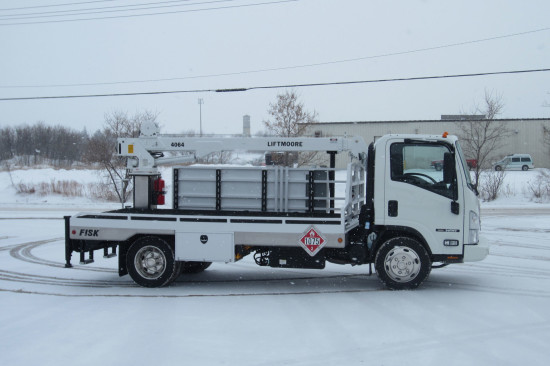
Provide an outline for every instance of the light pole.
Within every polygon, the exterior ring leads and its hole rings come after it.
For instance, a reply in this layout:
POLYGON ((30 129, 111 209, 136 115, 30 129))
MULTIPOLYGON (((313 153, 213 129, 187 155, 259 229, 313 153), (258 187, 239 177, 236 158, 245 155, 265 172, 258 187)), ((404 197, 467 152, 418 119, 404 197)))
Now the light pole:
POLYGON ((204 102, 203 98, 198 98, 199 109, 200 115, 200 137, 202 137, 202 104, 204 104, 204 102))

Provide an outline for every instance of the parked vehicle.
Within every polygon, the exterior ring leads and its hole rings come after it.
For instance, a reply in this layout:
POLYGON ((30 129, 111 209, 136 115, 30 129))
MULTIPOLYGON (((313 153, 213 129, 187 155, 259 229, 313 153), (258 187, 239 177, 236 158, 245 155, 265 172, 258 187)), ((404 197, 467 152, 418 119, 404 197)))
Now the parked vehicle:
POLYGON ((532 159, 529 154, 514 154, 505 157, 499 161, 493 164, 493 166, 496 171, 507 170, 521 170, 526 171, 529 169, 534 169, 535 167, 532 159))
POLYGON ((326 261, 339 264, 374 265, 379 278, 389 289, 414 289, 427 278, 431 270, 448 264, 482 260, 488 255, 488 248, 480 238, 480 206, 457 136, 411 135, 386 135, 367 146, 361 137, 299 138, 264 137, 244 138, 201 138, 158 134, 154 126, 146 126, 139 138, 118 139, 117 153, 128 158, 128 170, 134 180, 134 207, 100 213, 90 212, 65 217, 65 251, 66 267, 71 267, 71 252, 80 252, 80 264, 92 263, 94 251, 102 249, 106 258, 118 254, 118 275, 129 274, 137 284, 147 287, 168 286, 179 274, 204 271, 212 262, 235 262, 252 253, 258 266, 323 269, 326 261), (164 203, 165 186, 157 166, 182 157, 163 157, 164 152, 183 152, 201 157, 213 152, 230 150, 289 152, 328 152, 330 168, 294 168, 278 166, 252 167, 217 166, 193 166, 173 168, 173 201, 171 210, 157 208, 164 203), (349 159, 345 180, 336 180, 335 155, 343 152, 349 159), (443 160, 442 171, 433 171, 426 162, 443 160))

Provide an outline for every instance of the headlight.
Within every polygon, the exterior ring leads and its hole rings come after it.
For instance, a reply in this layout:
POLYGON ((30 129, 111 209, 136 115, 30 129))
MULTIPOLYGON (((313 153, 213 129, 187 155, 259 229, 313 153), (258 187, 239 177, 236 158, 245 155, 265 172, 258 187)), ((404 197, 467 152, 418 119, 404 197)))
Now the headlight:
POLYGON ((477 244, 479 240, 480 223, 479 216, 476 212, 472 211, 470 211, 469 216, 469 233, 468 244, 477 244))

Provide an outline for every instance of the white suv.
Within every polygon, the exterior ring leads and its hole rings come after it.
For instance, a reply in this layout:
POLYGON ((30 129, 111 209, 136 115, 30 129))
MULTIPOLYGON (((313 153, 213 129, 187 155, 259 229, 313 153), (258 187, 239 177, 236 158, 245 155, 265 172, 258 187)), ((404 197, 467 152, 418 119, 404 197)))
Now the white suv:
POLYGON ((520 170, 526 171, 529 169, 535 169, 532 158, 529 154, 514 154, 508 156, 497 162, 493 164, 495 170, 500 171, 504 169, 509 170, 520 170))

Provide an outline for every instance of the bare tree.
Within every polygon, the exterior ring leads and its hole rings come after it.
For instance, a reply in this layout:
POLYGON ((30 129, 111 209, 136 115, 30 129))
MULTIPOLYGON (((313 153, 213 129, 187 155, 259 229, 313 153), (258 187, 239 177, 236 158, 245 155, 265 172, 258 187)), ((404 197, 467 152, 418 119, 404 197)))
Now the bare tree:
MULTIPOLYGON (((550 126, 548 125, 543 125, 542 128, 543 129, 542 134, 543 143, 550 148, 550 126)), ((546 101, 544 101, 543 106, 544 107, 550 108, 550 102, 546 101)), ((546 93, 549 94, 550 94, 550 93, 546 93)))
POLYGON ((501 95, 493 92, 485 91, 483 105, 476 105, 474 108, 474 114, 482 114, 486 118, 478 120, 465 120, 458 123, 459 133, 465 153, 467 158, 478 160, 474 172, 476 188, 480 182, 481 169, 488 167, 491 159, 496 150, 503 146, 505 139, 511 135, 512 131, 506 127, 503 123, 494 118, 501 113, 504 106, 501 95))
POLYGON ((0 129, 0 160, 7 160, 13 158, 15 152, 16 146, 16 134, 14 129, 10 127, 7 127, 0 129))
POLYGON ((127 113, 117 111, 105 114, 105 118, 104 129, 95 133, 90 139, 85 156, 86 161, 100 164, 105 173, 108 178, 109 183, 118 197, 123 208, 132 190, 132 182, 126 168, 126 159, 116 155, 116 142, 117 138, 128 137, 138 137, 141 127, 144 122, 151 122, 156 123, 156 119, 158 114, 148 111, 137 113, 132 117, 128 117, 127 113))
MULTIPOLYGON (((537 180, 538 191, 534 189, 534 185, 529 184, 530 187, 534 197, 539 200, 543 198, 550 199, 550 175, 544 171, 540 171, 537 180)), ((544 145, 550 150, 550 125, 542 125, 542 137, 544 145)))
POLYGON ((204 164, 228 164, 231 160, 233 156, 233 155, 231 151, 221 151, 217 152, 214 152, 207 155, 199 159, 198 160, 199 163, 204 164))
POLYGON ((130 118, 126 112, 116 111, 104 114, 105 130, 108 130, 115 138, 126 137, 135 138, 139 136, 141 125, 147 121, 155 122, 158 115, 148 111, 138 112, 130 118))
POLYGON ((481 177, 479 193, 481 198, 486 201, 491 201, 495 200, 498 196, 501 190, 506 174, 504 170, 499 171, 487 170, 481 177))
MULTIPOLYGON (((270 103, 268 112, 271 118, 263 122, 269 134, 284 137, 294 137, 303 136, 311 125, 317 123, 317 114, 315 111, 311 112, 306 111, 303 103, 299 102, 297 93, 293 90, 287 91, 282 94, 278 94, 276 103, 270 103)), ((298 155, 297 162, 291 153, 280 154, 277 164, 289 166, 295 162, 300 166, 310 163, 315 157, 316 153, 302 153, 298 155)))

